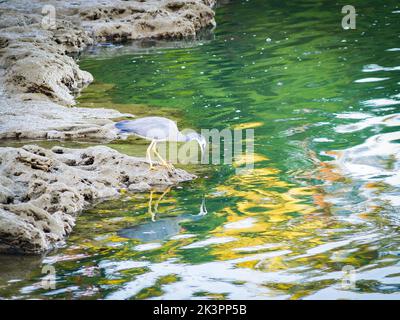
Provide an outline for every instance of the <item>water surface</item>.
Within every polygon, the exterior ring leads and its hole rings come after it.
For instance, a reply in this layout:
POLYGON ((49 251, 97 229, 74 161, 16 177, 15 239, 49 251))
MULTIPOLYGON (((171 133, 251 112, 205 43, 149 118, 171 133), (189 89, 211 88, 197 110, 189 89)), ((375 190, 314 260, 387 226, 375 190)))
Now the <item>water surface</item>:
MULTIPOLYGON (((96 82, 85 90, 79 100, 81 106, 108 107, 141 116, 150 114, 174 118, 184 128, 255 128, 255 170, 243 175, 235 175, 235 165, 199 166, 184 167, 200 176, 198 180, 167 190, 154 190, 148 194, 122 195, 120 199, 107 201, 80 215, 74 232, 63 247, 45 257, 1 258, 0 275, 0 296, 8 298, 141 299, 188 299, 193 298, 216 299, 325 299, 400 298, 400 188, 400 113, 400 9, 397 1, 356 1, 357 29, 345 31, 341 27, 341 7, 331 1, 250 1, 227 3, 217 9, 217 28, 196 40, 182 43, 156 42, 94 48, 80 59, 80 66, 94 75, 96 82), (41 267, 47 264, 54 265, 57 275, 56 290, 41 289, 41 267), (344 269, 355 271, 355 286, 343 287, 344 269)), ((143 141, 130 140, 109 145, 128 154, 143 156, 147 145, 143 141)))

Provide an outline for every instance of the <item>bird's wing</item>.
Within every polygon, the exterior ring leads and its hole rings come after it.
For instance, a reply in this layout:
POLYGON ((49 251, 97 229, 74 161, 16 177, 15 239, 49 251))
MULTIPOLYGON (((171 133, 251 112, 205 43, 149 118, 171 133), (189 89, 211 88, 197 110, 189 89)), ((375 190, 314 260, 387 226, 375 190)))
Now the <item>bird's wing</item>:
POLYGON ((179 133, 177 126, 175 122, 169 119, 161 117, 147 117, 134 120, 127 120, 121 121, 115 124, 116 128, 118 128, 121 132, 133 134, 147 139, 164 140, 174 140, 173 137, 178 135, 179 133))

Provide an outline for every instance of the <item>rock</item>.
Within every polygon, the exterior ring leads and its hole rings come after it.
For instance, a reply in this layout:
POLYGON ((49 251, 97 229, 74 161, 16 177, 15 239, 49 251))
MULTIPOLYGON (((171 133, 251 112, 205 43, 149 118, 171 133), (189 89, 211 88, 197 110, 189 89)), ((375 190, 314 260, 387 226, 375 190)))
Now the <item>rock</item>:
MULTIPOLYGON (((131 40, 149 38, 173 38, 194 37, 201 28, 215 26, 213 7, 215 0, 157 0, 135 1, 108 0, 45 1, 37 0, 0 1, 0 139, 93 139, 105 141, 119 138, 111 119, 131 116, 113 110, 74 108, 76 94, 94 79, 88 72, 81 70, 72 56, 98 41, 113 40, 131 40), (55 10, 55 25, 47 25, 41 10, 51 4, 55 10)), ((34 146, 25 146, 21 148, 0 148, 0 252, 17 252, 34 253, 43 252, 61 243, 73 228, 76 214, 97 199, 118 196, 120 189, 127 189, 133 192, 146 191, 153 187, 170 185, 195 178, 191 174, 179 169, 171 173, 161 166, 152 172, 144 160, 123 155, 107 147, 96 147, 75 150, 58 147, 48 150, 34 146)))
POLYGON ((165 1, 161 0, 135 1, 110 1, 80 1, 80 16, 82 19, 82 26, 90 32, 94 38, 100 41, 114 40, 134 40, 147 38, 166 39, 180 39, 186 37, 194 37, 199 30, 206 27, 215 27, 214 13, 210 6, 214 6, 214 1, 184 0, 171 0, 165 1))
POLYGON ((4 59, 8 59, 8 63, 11 58, 8 54, 18 55, 18 59, 6 67, 5 79, 6 89, 10 94, 19 93, 38 93, 47 97, 52 101, 58 102, 63 105, 74 105, 74 94, 94 80, 90 73, 80 70, 73 59, 65 54, 61 54, 52 50, 50 45, 47 49, 45 48, 35 49, 36 45, 31 43, 21 43, 21 47, 17 48, 14 46, 12 51, 4 55, 4 59), (26 54, 26 51, 34 52, 35 54, 26 54))
POLYGON ((135 184, 131 184, 128 189, 129 191, 134 192, 142 191, 146 191, 151 189, 151 186, 147 183, 143 181, 141 181, 135 184))
POLYGON ((193 179, 195 176, 177 168, 173 173, 158 165, 156 170, 149 170, 149 164, 143 159, 123 155, 112 149, 104 146, 98 146, 85 149, 72 149, 57 147, 49 150, 33 145, 27 145, 21 148, 0 148, 0 195, 0 252, 12 252, 39 253, 50 249, 63 241, 65 237, 70 233, 75 222, 75 215, 88 206, 95 200, 118 196, 121 189, 127 189, 131 191, 146 191, 151 187, 166 186, 193 179))
POLYGON ((17 0, 0 2, 0 138, 57 139, 70 139, 91 138, 108 140, 117 138, 109 119, 124 116, 116 112, 106 112, 101 109, 65 109, 60 106, 74 106, 75 96, 80 90, 94 80, 88 72, 81 70, 74 59, 68 55, 78 53, 96 41, 153 38, 179 38, 193 36, 202 28, 215 26, 214 13, 211 9, 215 0, 151 0, 143 1, 79 0, 72 2, 66 1, 17 0), (54 28, 48 28, 42 23, 44 18, 42 11, 45 5, 54 5, 56 18, 54 28))
MULTIPOLYGON (((10 21, 11 26, 0 29, 1 44, 0 49, 0 65, 2 69, 2 79, 0 84, 5 92, 14 97, 19 94, 19 99, 27 101, 32 94, 36 94, 41 100, 56 102, 63 105, 75 105, 74 95, 93 80, 92 74, 81 70, 74 59, 66 54, 78 51, 93 43, 92 39, 87 36, 82 29, 67 29, 68 22, 60 21, 58 29, 54 31, 44 30, 39 23, 28 24, 33 21, 28 14, 15 13, 14 19, 23 21, 25 26, 13 26, 17 22, 10 21), (61 30, 66 30, 62 37, 61 30)), ((0 101, 0 105, 4 105, 5 101, 0 101)))
POLYGON ((0 139, 52 139, 77 140, 81 139, 90 140, 104 141, 116 139, 118 135, 117 131, 114 127, 112 118, 133 117, 133 115, 125 114, 109 109, 79 108, 74 108, 65 107, 49 101, 34 100, 34 98, 27 103, 24 101, 20 101, 18 97, 12 98, 3 98, 4 105, 0 109, 0 139))
POLYGON ((13 194, 6 186, 0 185, 0 203, 5 204, 9 203, 13 201, 13 194))
MULTIPOLYGON (((75 54, 97 41, 115 41, 151 38, 173 38, 194 37, 200 29, 215 26, 214 13, 211 8, 214 4, 214 0, 149 0, 145 1, 93 0, 88 1, 78 0, 72 3, 65 1, 16 0, 0 2, 0 67, 5 70, 2 81, 6 91, 12 95, 19 94, 41 94, 43 100, 50 100, 68 106, 75 104, 74 95, 94 79, 90 74, 81 70, 74 60, 67 54, 75 54), (45 24, 46 16, 42 14, 45 5, 54 7, 55 21, 54 25, 45 24)), ((0 101, 0 106, 5 103, 0 101)))

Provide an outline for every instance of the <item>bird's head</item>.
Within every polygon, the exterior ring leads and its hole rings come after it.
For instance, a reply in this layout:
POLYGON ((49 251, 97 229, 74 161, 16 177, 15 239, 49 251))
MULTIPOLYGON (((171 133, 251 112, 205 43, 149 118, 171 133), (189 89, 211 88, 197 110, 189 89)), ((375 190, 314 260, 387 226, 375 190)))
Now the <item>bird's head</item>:
POLYGON ((207 142, 204 136, 195 132, 190 132, 185 136, 187 137, 187 141, 195 141, 199 144, 201 152, 202 158, 204 156, 207 144, 207 142))

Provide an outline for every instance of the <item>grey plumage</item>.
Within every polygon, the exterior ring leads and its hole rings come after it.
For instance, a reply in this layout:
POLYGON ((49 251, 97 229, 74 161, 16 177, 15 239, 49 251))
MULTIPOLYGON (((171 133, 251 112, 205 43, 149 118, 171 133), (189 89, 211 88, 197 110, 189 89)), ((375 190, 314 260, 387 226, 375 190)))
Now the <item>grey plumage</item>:
POLYGON ((145 117, 140 119, 130 120, 124 120, 116 123, 115 126, 121 133, 132 134, 145 139, 152 141, 147 151, 147 157, 150 163, 150 167, 152 167, 151 157, 150 155, 152 150, 157 156, 163 165, 167 166, 170 170, 174 167, 168 163, 157 153, 156 146, 157 142, 169 141, 174 142, 186 142, 194 140, 199 144, 202 154, 204 154, 206 143, 205 137, 195 132, 190 132, 186 134, 182 134, 179 130, 175 122, 169 119, 162 117, 145 117))
POLYGON ((180 133, 175 122, 169 119, 161 117, 145 117, 140 119, 130 120, 124 120, 117 123, 114 125, 123 133, 133 134, 148 140, 167 141, 186 141, 185 137, 180 133))

